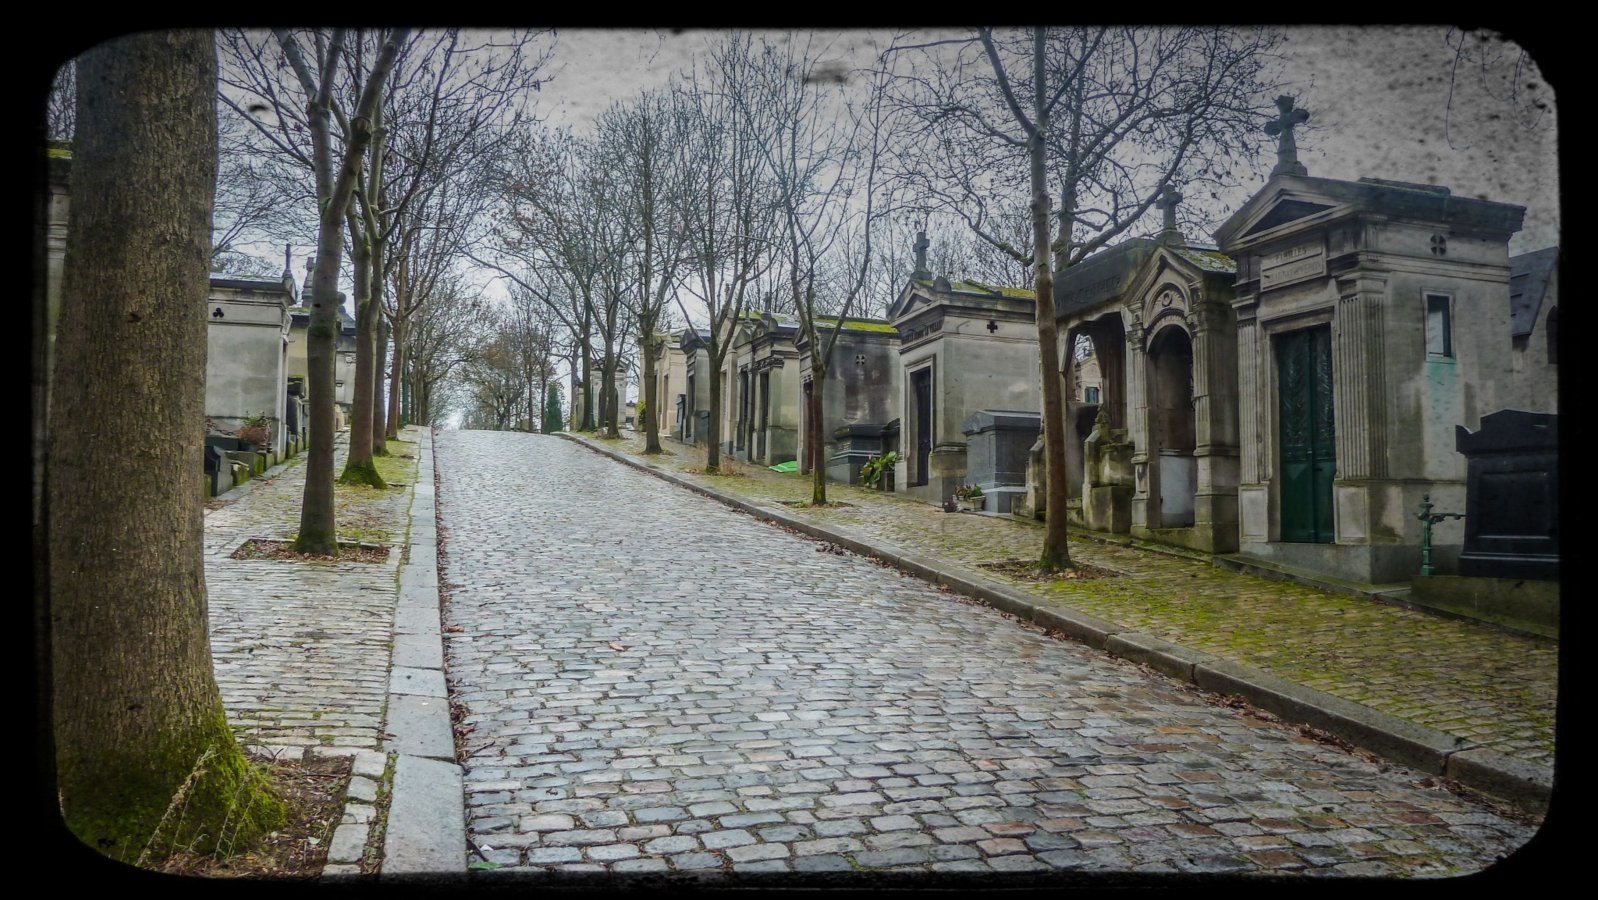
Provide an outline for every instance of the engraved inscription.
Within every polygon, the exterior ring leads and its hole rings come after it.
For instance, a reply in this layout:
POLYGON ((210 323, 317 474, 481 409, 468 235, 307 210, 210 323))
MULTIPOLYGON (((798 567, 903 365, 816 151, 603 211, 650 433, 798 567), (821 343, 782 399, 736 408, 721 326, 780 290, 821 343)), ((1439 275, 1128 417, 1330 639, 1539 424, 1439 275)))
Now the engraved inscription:
POLYGON ((1269 269, 1261 269, 1261 289, 1274 287, 1292 281, 1323 274, 1325 273, 1324 257, 1306 259, 1269 269))
POLYGON ((1289 247, 1265 256, 1262 261, 1262 268, 1270 268, 1298 261, 1307 257, 1322 255, 1322 247, 1318 240, 1289 247))

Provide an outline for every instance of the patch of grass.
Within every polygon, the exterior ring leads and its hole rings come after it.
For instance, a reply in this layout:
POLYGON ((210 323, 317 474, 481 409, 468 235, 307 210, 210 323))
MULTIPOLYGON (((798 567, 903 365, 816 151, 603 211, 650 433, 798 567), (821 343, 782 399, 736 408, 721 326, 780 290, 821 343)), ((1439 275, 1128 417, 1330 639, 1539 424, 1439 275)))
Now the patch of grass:
POLYGON ((267 559, 301 561, 330 561, 385 562, 390 552, 387 546, 365 546, 352 542, 340 541, 340 556, 334 557, 299 553, 293 549, 293 540, 250 539, 231 554, 231 558, 245 560, 267 559))
POLYGON ((249 753, 250 761, 262 771, 287 808, 289 819, 267 834, 249 851, 218 855, 205 855, 186 850, 173 853, 160 868, 163 873, 187 876, 265 878, 307 882, 320 877, 331 836, 340 819, 351 766, 349 757, 313 757, 303 760, 281 760, 249 753))

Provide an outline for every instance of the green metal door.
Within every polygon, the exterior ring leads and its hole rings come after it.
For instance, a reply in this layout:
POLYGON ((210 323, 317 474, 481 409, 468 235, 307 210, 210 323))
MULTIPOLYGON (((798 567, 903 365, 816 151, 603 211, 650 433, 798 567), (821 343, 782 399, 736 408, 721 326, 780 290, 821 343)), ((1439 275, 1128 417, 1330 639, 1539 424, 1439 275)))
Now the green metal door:
POLYGON ((1280 335, 1275 339, 1278 369, 1281 481, 1281 540, 1288 542, 1329 542, 1333 541, 1332 484, 1336 469, 1330 326, 1322 326, 1280 335))

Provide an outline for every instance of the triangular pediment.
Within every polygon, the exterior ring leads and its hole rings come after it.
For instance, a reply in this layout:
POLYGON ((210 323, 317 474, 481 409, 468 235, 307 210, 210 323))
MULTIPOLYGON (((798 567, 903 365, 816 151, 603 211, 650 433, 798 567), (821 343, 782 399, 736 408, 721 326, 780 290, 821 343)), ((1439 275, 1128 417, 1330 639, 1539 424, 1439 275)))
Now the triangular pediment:
POLYGON ((921 283, 912 278, 907 280, 899 296, 890 307, 887 313, 887 320, 894 321, 909 313, 918 296, 927 301, 926 293, 929 289, 925 283, 921 283))
POLYGON ((1245 232, 1245 236, 1259 233, 1290 222, 1306 218, 1332 208, 1331 204, 1322 204, 1306 200, 1284 199, 1273 207, 1245 232))
POLYGON ((1215 231, 1214 237, 1223 252, 1258 235, 1300 221, 1325 218, 1328 213, 1347 205, 1347 199, 1325 186, 1336 186, 1337 182, 1298 176, 1278 176, 1273 178, 1215 231))

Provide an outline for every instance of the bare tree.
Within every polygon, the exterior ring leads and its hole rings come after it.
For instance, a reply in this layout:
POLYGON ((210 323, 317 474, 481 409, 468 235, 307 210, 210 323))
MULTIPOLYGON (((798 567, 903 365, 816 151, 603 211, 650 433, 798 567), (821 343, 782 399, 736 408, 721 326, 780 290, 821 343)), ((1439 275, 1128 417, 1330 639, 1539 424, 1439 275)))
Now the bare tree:
POLYGON ((46 99, 45 120, 47 141, 70 141, 74 138, 76 115, 77 59, 73 58, 66 61, 56 72, 46 99))
POLYGON ((1086 27, 1002 32, 981 28, 971 38, 914 45, 903 41, 892 52, 920 54, 928 63, 918 76, 899 79, 901 103, 922 122, 909 153, 916 162, 913 178, 927 199, 964 221, 973 234, 1033 269, 1043 402, 1047 524, 1040 566, 1048 571, 1068 567, 1063 406, 1058 339, 1053 302, 1053 276, 1120 236, 1142 218, 1167 185, 1229 182, 1235 167, 1254 165, 1254 154, 1237 151, 1260 142, 1268 97, 1276 87, 1267 72, 1280 38, 1271 31, 1188 26, 1163 28, 1086 27), (1029 197, 1031 232, 1028 249, 1020 249, 1004 237, 1005 203, 1013 208, 1021 195, 1029 197), (1060 196, 1059 238, 1050 243, 1051 183, 1060 196))
POLYGON ((513 32, 506 36, 467 37, 458 28, 416 34, 400 50, 383 103, 376 110, 370 163, 358 178, 355 210, 348 217, 353 255, 369 274, 355 277, 357 345, 350 445, 342 482, 380 486, 384 484, 372 461, 377 442, 379 381, 377 336, 384 309, 384 288, 395 265, 388 249, 406 224, 413 203, 462 171, 470 173, 505 144, 505 135, 524 121, 526 103, 549 52, 536 53, 537 32, 513 32))
MULTIPOLYGON (((687 114, 680 94, 646 92, 627 104, 616 103, 598 122, 599 143, 608 165, 615 171, 641 246, 633 256, 637 284, 629 294, 638 325, 640 346, 648 347, 663 327, 668 301, 676 284, 686 239, 677 198, 681 188, 687 114)), ((641 398, 646 410, 655 409, 657 402, 653 352, 643 352, 641 398)), ((657 416, 645 417, 645 453, 661 453, 657 416)))
POLYGON ((457 273, 451 272, 438 279, 428 289, 428 295, 418 299, 410 323, 409 352, 406 358, 406 380, 411 386, 411 421, 423 424, 436 423, 442 406, 435 403, 440 391, 458 368, 470 362, 477 354, 487 334, 483 326, 492 312, 478 295, 457 273))
MULTIPOLYGON (((739 93, 754 87, 749 82, 754 65, 752 40, 744 36, 731 36, 712 49, 706 81, 701 82, 697 70, 687 76, 688 87, 676 86, 688 122, 682 152, 682 181, 676 197, 677 213, 687 234, 686 265, 680 286, 705 306, 708 322, 707 349, 711 373, 719 373, 733 340, 731 325, 742 317, 751 287, 773 263, 779 224, 775 184, 764 161, 764 144, 774 129, 770 111, 740 109, 739 93)), ((706 473, 719 472, 721 388, 719 377, 710 377, 710 401, 706 473)), ((677 299, 685 320, 694 322, 679 293, 677 299)))
POLYGON ((891 130, 890 111, 882 101, 889 74, 885 68, 859 74, 869 78, 868 95, 859 105, 847 104, 842 84, 817 75, 827 49, 793 35, 778 45, 763 41, 759 51, 723 57, 723 65, 740 65, 741 88, 734 97, 749 131, 767 134, 760 147, 762 163, 776 187, 784 286, 810 350, 810 370, 815 389, 807 392, 807 458, 816 462, 812 466, 812 504, 826 504, 825 466, 820 462, 824 441, 824 381, 838 337, 869 283, 875 236, 885 212, 878 175, 883 143, 891 130))
POLYGON ((57 787, 65 824, 88 846, 125 863, 145 864, 174 848, 241 848, 282 821, 286 809, 244 757, 229 728, 212 670, 204 574, 203 512, 192 489, 203 449, 207 266, 216 160, 215 51, 208 31, 145 32, 99 45, 82 55, 74 158, 72 226, 67 237, 57 353, 64 378, 55 379, 50 400, 48 506, 52 711, 57 787), (150 440, 135 454, 112 453, 114 436, 137 432, 150 440))
POLYGON ((614 342, 618 296, 605 294, 602 278, 607 268, 621 265, 619 243, 606 235, 612 224, 606 221, 618 203, 605 179, 593 171, 592 149, 567 130, 526 135, 521 152, 505 156, 497 176, 501 187, 502 212, 483 252, 469 254, 472 260, 491 269, 523 291, 541 300, 572 336, 572 395, 574 430, 594 431, 596 422, 592 374, 594 359, 592 341, 596 331, 614 342))
POLYGON ((319 222, 317 252, 310 286, 312 313, 307 335, 311 442, 300 528, 295 545, 300 552, 330 555, 338 554, 333 489, 333 417, 334 353, 338 322, 338 275, 349 208, 372 132, 386 80, 410 31, 404 28, 388 30, 369 57, 355 53, 345 29, 296 31, 274 29, 275 44, 254 33, 223 31, 218 36, 225 61, 220 99, 246 117, 269 145, 314 173, 319 222), (354 106, 347 112, 339 97, 354 96, 354 106))

